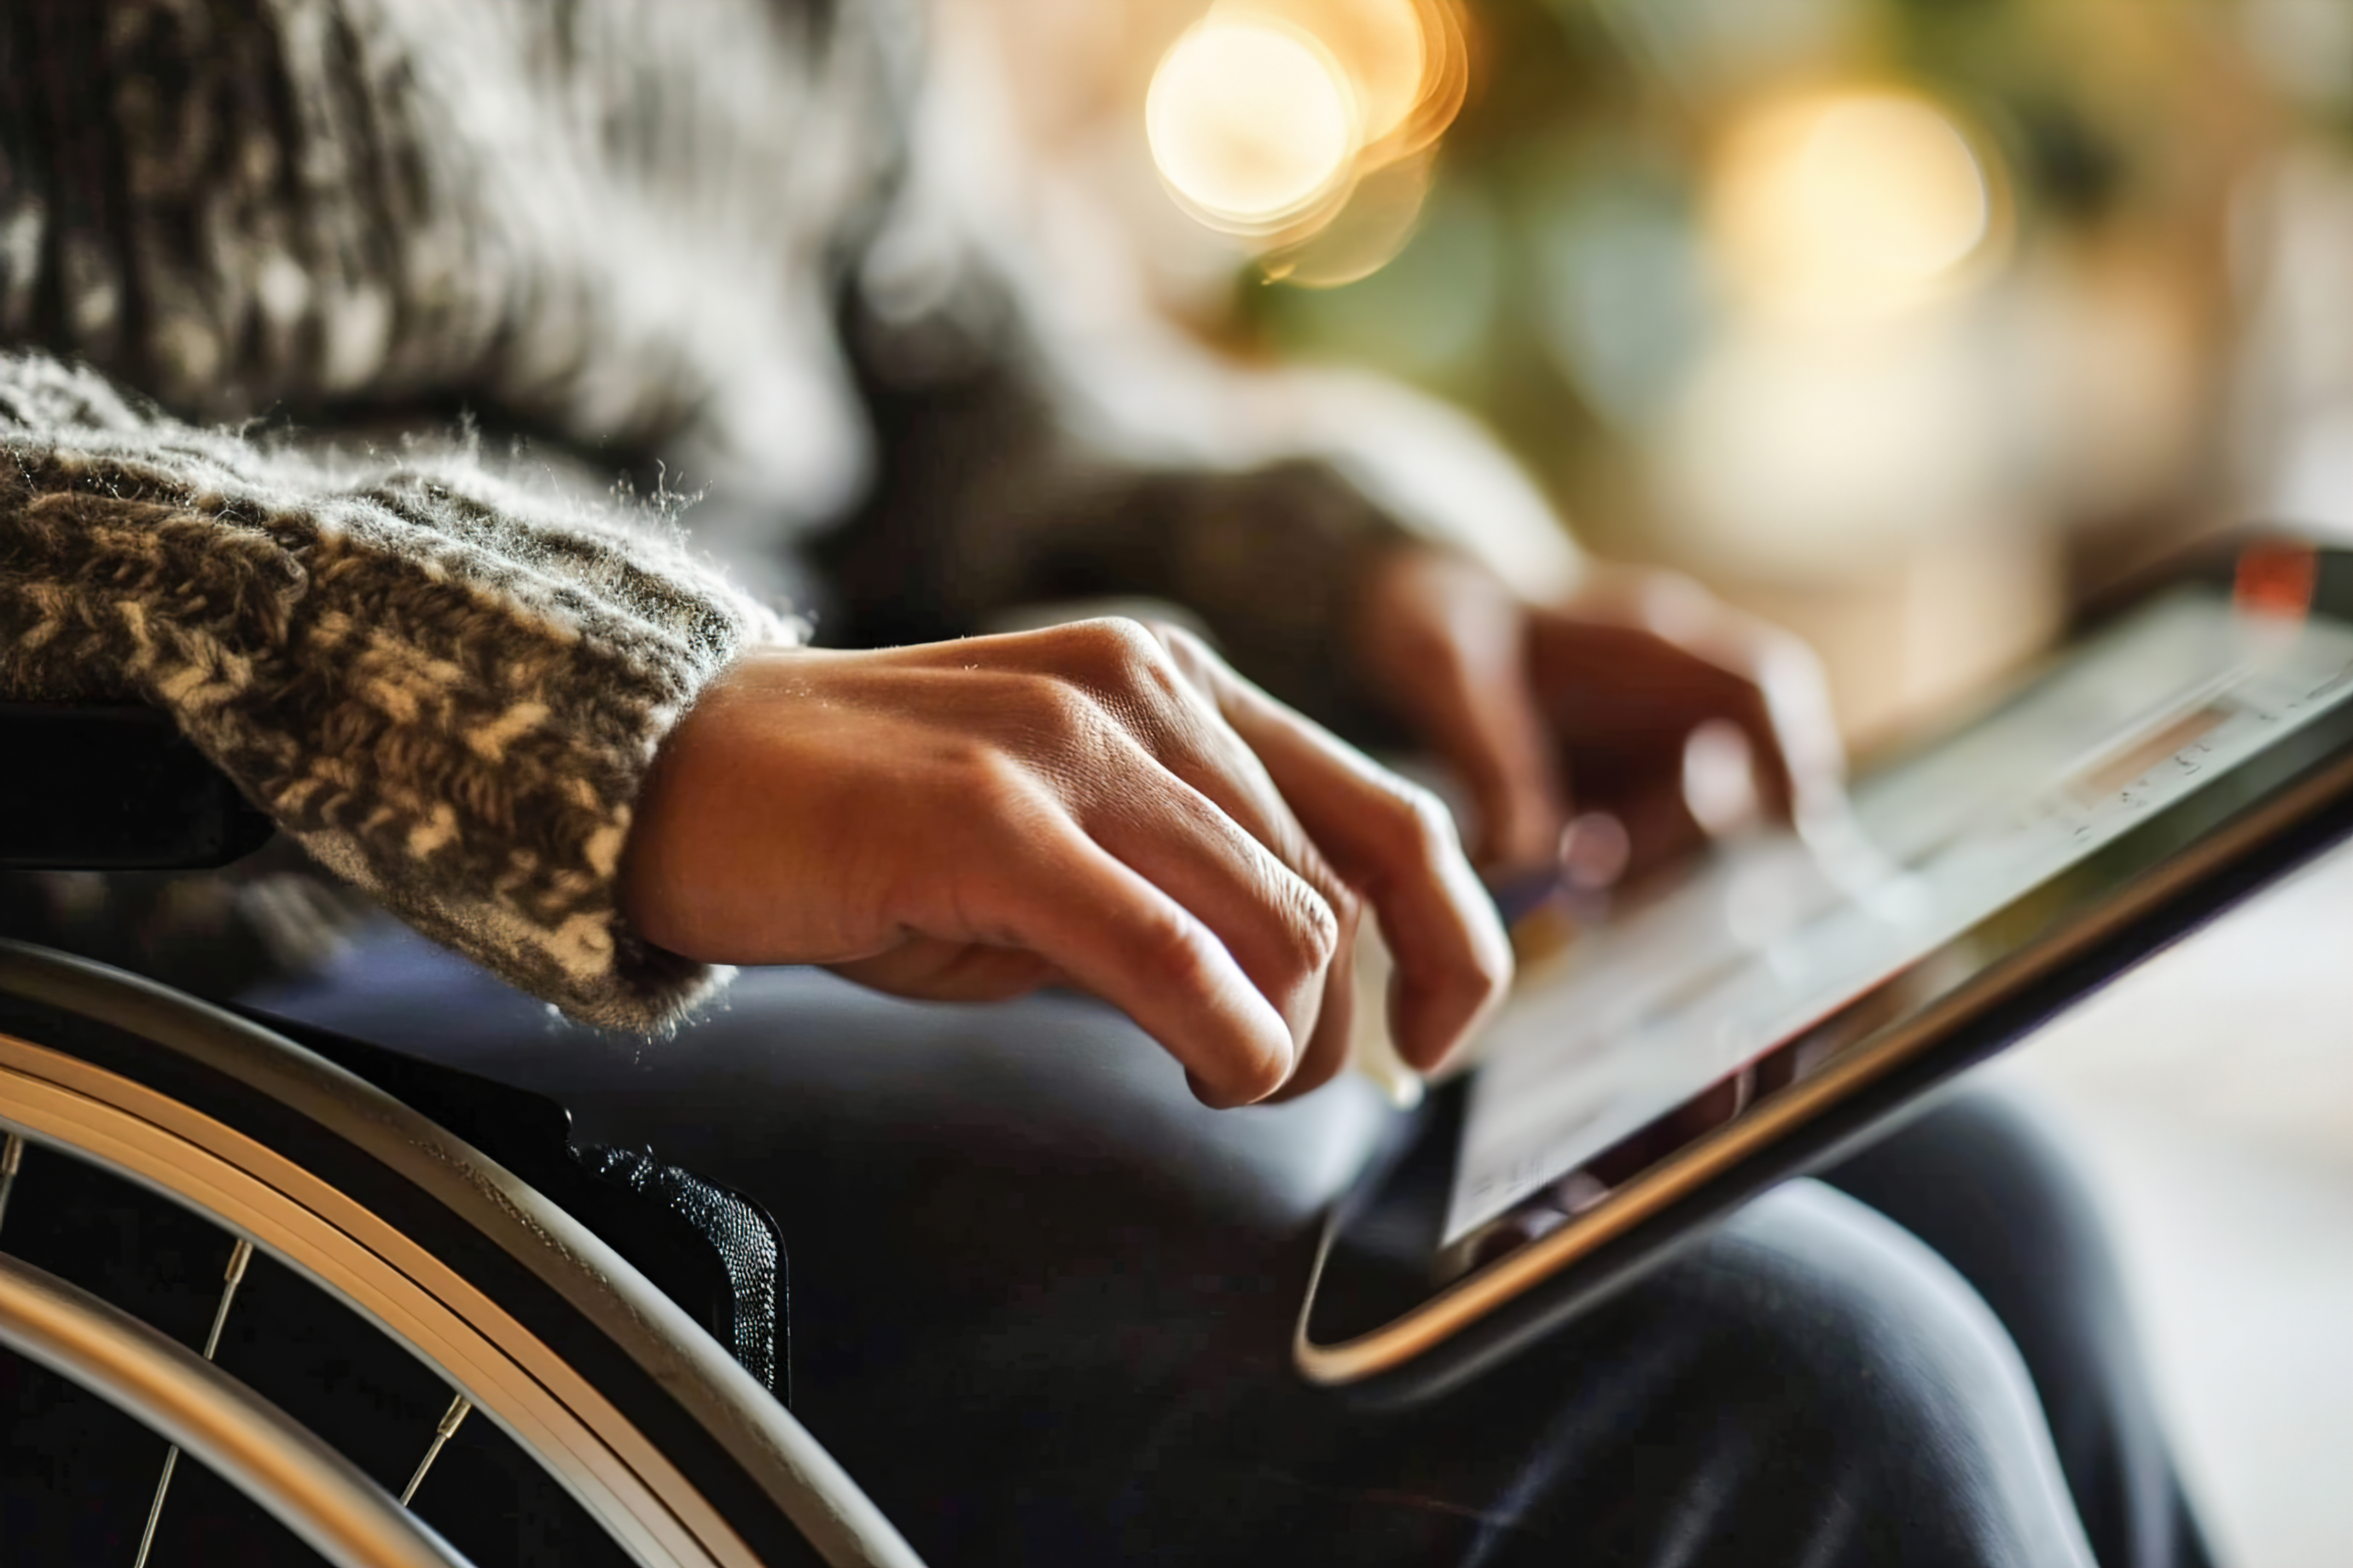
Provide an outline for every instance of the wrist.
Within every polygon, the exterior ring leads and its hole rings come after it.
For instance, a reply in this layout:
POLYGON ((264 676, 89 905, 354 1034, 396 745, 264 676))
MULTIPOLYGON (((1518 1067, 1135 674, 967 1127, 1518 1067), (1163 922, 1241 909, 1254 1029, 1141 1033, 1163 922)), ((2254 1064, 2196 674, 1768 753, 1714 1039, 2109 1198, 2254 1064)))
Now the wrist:
POLYGON ((719 871, 746 850, 737 833, 750 812, 776 826, 796 815, 783 796, 803 780, 801 770, 763 757, 798 728, 777 708, 804 684, 788 677, 795 663, 834 657, 802 648, 761 647, 744 651, 714 675, 661 739, 640 783, 617 872, 617 901, 623 919, 647 941, 672 952, 711 959, 729 945, 713 925, 723 917, 723 902, 712 897, 719 871))

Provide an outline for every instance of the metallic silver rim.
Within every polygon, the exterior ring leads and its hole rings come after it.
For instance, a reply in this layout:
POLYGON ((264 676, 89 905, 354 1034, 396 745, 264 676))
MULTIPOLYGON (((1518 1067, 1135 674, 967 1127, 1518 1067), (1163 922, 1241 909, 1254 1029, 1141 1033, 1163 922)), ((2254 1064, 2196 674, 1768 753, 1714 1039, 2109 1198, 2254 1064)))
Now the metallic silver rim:
POLYGON ((213 1364, 105 1302, 52 1276, 0 1253, 0 1342, 106 1399, 199 1459, 260 1504, 337 1568, 469 1568, 468 1563, 412 1513, 313 1435, 213 1364))
POLYGON ((0 1128, 67 1152, 200 1212, 300 1273, 410 1348, 533 1455, 647 1568, 750 1568, 757 1560, 674 1468, 554 1352, 412 1240, 307 1172, 243 1135, 141 1085, 47 1048, 0 1035, 0 1128))
MULTIPOLYGON (((131 1079, 32 1042, 0 1034, 0 1127, 58 1147, 216 1219, 393 1334, 533 1455, 639 1561, 656 1568, 675 1564, 751 1565, 757 1559, 691 1481, 574 1368, 462 1277, 352 1197, 236 1130, 131 1079)), ((831 1458, 756 1381, 620 1257, 512 1173, 363 1080, 241 1019, 113 970, 0 942, 0 988, 128 1031, 271 1095, 413 1184, 557 1289, 713 1435, 829 1564, 921 1568, 920 1560, 831 1458)))

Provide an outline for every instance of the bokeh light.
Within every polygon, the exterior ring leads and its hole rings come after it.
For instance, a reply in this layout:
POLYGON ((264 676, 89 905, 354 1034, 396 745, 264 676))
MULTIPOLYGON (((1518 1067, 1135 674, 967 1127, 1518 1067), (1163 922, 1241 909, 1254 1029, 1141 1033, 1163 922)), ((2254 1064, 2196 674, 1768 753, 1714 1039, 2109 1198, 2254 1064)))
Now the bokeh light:
POLYGON ((1741 118, 1725 140, 1712 179, 1710 225, 1716 255, 1729 286, 1745 300, 1771 309, 1814 315, 1866 315, 1918 302, 1948 288, 1986 248, 1994 226, 1995 195, 1986 164, 1951 117, 1924 97, 1894 89, 1819 92, 1771 102, 1741 118))
POLYGON ((1345 75, 1361 105, 1363 138, 1369 144, 1403 126, 1419 102, 1430 49, 1424 34, 1424 21, 1413 0, 1228 0, 1219 9, 1227 16, 1258 16, 1294 26, 1323 41, 1345 75))
POLYGON ((1146 131, 1156 164, 1174 191, 1201 216, 1240 233, 1279 227, 1332 188, 1347 171, 1361 142, 1361 116, 1353 87, 1335 58, 1312 37, 1265 16, 1214 16, 1182 37, 1156 71, 1146 103, 1146 131))
POLYGON ((1363 276, 1404 243, 1427 185, 1426 154, 1459 110, 1467 83, 1467 60, 1457 0, 1219 0, 1167 50, 1154 76, 1145 106, 1148 143, 1164 183, 1179 205, 1209 228, 1247 238, 1261 254, 1283 257, 1268 269, 1272 275, 1311 274, 1324 282, 1363 276), (1323 259, 1304 254, 1348 210, 1362 190, 1374 209, 1339 226, 1335 257, 1323 259))

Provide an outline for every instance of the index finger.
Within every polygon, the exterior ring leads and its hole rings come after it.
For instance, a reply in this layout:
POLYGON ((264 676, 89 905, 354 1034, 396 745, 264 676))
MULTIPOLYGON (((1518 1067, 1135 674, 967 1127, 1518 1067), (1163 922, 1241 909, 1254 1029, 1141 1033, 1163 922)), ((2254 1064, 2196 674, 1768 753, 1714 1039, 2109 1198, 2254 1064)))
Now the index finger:
POLYGON ((1462 854, 1451 820, 1434 799, 1220 666, 1212 675, 1215 694, 1228 721, 1259 756, 1293 811, 1334 867, 1372 903, 1396 961, 1396 986, 1391 997, 1393 1033, 1404 1059, 1423 1071, 1441 1064, 1501 999, 1514 973, 1510 944, 1488 895, 1462 854))

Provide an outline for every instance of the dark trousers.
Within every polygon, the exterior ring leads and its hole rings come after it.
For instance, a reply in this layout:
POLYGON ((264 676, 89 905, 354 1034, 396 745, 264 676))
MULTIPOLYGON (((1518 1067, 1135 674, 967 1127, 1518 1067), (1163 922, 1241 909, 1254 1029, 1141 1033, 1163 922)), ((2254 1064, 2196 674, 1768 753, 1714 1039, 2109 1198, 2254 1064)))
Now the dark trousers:
POLYGON ((411 938, 386 934, 325 982, 267 999, 307 1020, 551 1090, 575 1108, 585 1138, 638 1143, 765 1201, 790 1246, 797 1411, 934 1563, 1780 1564, 2101 1564, 2110 1568, 2191 1568, 2207 1561, 2148 1404, 2124 1302, 2095 1219, 2050 1138, 2012 1104, 1961 1093, 1825 1177, 1780 1188, 1619 1297, 1485 1379, 1430 1405, 1376 1414, 1303 1385, 1287 1365, 1303 1262, 1320 1207, 1346 1183, 1388 1111, 1353 1082, 1283 1108, 1213 1114, 1192 1104, 1176 1068, 1114 1014, 1067 996, 986 1009, 896 1004, 807 971, 747 974, 723 1007, 671 1041, 635 1044, 586 1034, 411 938))

